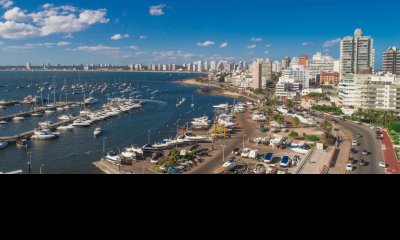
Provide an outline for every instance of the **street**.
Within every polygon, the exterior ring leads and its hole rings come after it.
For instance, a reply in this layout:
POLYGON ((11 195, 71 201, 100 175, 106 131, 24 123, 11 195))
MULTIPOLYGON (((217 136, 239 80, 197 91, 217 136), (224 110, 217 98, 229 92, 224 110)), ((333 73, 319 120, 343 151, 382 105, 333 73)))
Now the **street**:
MULTIPOLYGON (((368 127, 349 122, 343 121, 337 118, 326 116, 327 120, 331 121, 334 119, 338 122, 337 124, 349 130, 354 134, 351 137, 351 141, 356 140, 360 146, 354 147, 359 153, 352 155, 357 162, 354 165, 356 169, 352 172, 348 172, 348 174, 385 174, 385 170, 379 166, 379 162, 384 161, 383 156, 382 145, 380 141, 376 139, 375 132, 368 127), (360 166, 359 163, 360 159, 364 159, 367 163, 367 166, 360 166), (366 149, 370 154, 366 156, 363 156, 362 153, 366 149), (356 137, 356 134, 360 134, 364 137, 358 138, 356 137)), ((324 115, 316 115, 317 117, 324 118, 324 115)))

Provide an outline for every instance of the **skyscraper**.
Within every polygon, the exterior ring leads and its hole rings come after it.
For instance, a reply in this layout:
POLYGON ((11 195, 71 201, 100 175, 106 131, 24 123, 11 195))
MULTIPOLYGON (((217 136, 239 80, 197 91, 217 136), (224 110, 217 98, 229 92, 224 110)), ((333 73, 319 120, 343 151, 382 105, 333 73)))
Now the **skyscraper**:
POLYGON ((305 66, 304 67, 305 69, 308 65, 308 57, 307 55, 303 55, 299 57, 299 65, 305 66))
POLYGON ((261 74, 262 80, 267 81, 271 81, 272 79, 272 62, 270 60, 266 60, 261 62, 261 74))
POLYGON ((285 57, 282 61, 282 67, 281 65, 282 69, 283 70, 289 68, 290 64, 290 62, 291 62, 289 57, 285 57))
POLYGON ((391 47, 384 53, 383 58, 383 72, 399 75, 400 77, 400 50, 395 47, 391 47))
POLYGON ((204 64, 202 60, 200 60, 199 62, 198 60, 197 67, 197 71, 199 72, 203 72, 204 70, 204 64))
POLYGON ((369 36, 363 36, 363 33, 361 29, 356 29, 354 35, 346 37, 341 41, 341 52, 340 56, 341 64, 341 75, 352 74, 369 74, 374 72, 375 60, 375 52, 374 48, 373 39, 369 36))
POLYGON ((256 90, 261 88, 262 86, 262 63, 260 59, 257 59, 257 60, 253 62, 253 89, 255 89, 256 90))
POLYGON ((210 70, 213 71, 217 70, 217 62, 214 60, 213 59, 210 63, 210 70))
POLYGON ((28 62, 26 65, 26 70, 31 70, 31 62, 28 62))

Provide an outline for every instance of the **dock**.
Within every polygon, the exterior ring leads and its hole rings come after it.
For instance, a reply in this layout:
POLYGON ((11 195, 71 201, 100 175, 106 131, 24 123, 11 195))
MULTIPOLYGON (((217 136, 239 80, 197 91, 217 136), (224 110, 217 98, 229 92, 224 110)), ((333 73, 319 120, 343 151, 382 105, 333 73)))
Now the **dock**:
POLYGON ((19 104, 20 104, 24 103, 22 101, 8 100, 3 100, 1 101, 0 102, 0 106, 11 106, 19 104))
MULTIPOLYGON (((15 114, 6 116, 0 117, 0 121, 11 121, 16 117, 28 117, 35 113, 38 113, 43 112, 50 109, 61 107, 69 106, 78 103, 72 102, 70 103, 65 103, 57 104, 56 106, 49 108, 43 108, 35 109, 25 112, 15 114)), ((0 105, 2 105, 1 103, 0 105)))
MULTIPOLYGON (((0 137, 0 140, 6 141, 12 143, 13 143, 19 140, 20 139, 31 139, 34 134, 34 130, 26 132, 13 136, 0 137)), ((49 129, 54 130, 61 126, 73 123, 75 120, 79 119, 79 117, 75 117, 68 120, 61 121, 51 125, 50 125, 49 129)))

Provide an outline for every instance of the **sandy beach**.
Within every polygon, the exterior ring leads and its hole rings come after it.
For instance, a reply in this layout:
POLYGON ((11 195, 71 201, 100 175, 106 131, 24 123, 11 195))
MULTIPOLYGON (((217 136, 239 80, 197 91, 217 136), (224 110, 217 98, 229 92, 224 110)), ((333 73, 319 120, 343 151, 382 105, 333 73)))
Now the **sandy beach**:
POLYGON ((213 83, 205 82, 200 82, 193 78, 189 79, 187 79, 179 81, 176 82, 178 83, 185 86, 189 86, 206 87, 214 87, 219 88, 221 87, 213 83))

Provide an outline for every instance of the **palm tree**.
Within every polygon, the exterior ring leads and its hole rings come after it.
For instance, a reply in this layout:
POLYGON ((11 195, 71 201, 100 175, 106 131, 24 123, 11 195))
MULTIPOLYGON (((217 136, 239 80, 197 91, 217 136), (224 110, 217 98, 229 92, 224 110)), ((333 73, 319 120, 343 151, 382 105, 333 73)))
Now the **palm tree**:
POLYGON ((364 117, 364 110, 361 108, 360 108, 352 115, 357 118, 358 121, 362 121, 364 117))
POLYGON ((379 116, 378 118, 383 125, 385 126, 389 123, 395 120, 396 119, 396 115, 395 112, 391 111, 387 111, 389 112, 382 112, 379 116))
POLYGON ((331 123, 326 120, 321 123, 321 127, 325 135, 326 139, 327 140, 328 140, 331 132, 332 132, 332 128, 333 128, 331 123))
POLYGON ((290 132, 288 136, 292 139, 295 139, 299 137, 299 134, 297 132, 293 131, 291 132, 290 132))

